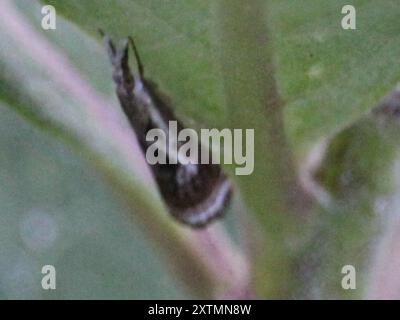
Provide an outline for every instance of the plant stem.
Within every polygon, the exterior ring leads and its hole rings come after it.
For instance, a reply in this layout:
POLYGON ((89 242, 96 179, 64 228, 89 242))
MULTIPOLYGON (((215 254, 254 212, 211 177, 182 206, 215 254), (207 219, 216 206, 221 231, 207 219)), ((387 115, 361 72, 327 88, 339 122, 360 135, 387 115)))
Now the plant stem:
POLYGON ((309 210, 310 200, 299 186, 292 154, 286 136, 283 118, 283 103, 277 88, 271 43, 268 33, 265 0, 252 0, 244 2, 239 0, 223 0, 218 2, 215 15, 220 36, 219 41, 221 45, 221 62, 228 107, 231 118, 230 125, 236 128, 255 129, 255 169, 252 175, 237 177, 246 201, 256 214, 265 240, 257 246, 254 253, 255 267, 253 281, 261 295, 275 298, 288 296, 292 283, 292 265, 289 241, 296 239, 297 229, 303 213, 309 210))

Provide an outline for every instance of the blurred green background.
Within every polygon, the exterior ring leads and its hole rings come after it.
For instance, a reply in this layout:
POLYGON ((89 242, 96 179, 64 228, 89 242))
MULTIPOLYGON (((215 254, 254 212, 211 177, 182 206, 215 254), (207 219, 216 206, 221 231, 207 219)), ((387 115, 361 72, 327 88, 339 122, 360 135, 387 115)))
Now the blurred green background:
MULTIPOLYGON (((358 298, 386 296, 384 290, 373 292, 384 265, 395 263, 397 249, 378 261, 376 257, 388 252, 387 229, 399 208, 390 206, 390 212, 381 209, 392 203, 398 191, 393 185, 393 165, 398 157, 396 113, 382 112, 380 117, 371 112, 400 80, 400 43, 399 6, 397 0, 356 0, 352 2, 357 10, 357 30, 343 30, 341 8, 348 2, 340 0, 209 0, 128 0, 46 1, 16 0, 5 2, 0 19, 0 299, 162 299, 216 297, 215 291, 245 284, 260 298, 358 298), (222 234, 236 246, 220 260, 235 271, 214 270, 201 234, 179 227, 167 214, 158 194, 152 188, 140 159, 118 137, 126 138, 126 124, 115 97, 110 65, 97 31, 100 27, 116 39, 131 35, 135 38, 148 75, 172 98, 178 114, 189 127, 254 128, 256 133, 255 173, 247 177, 234 177, 238 197, 224 222, 222 234), (354 264, 359 272, 358 290, 346 291, 341 288, 341 266, 354 264), (57 290, 45 291, 40 288, 41 266, 53 264, 57 271, 57 290), (45 31, 41 27, 43 4, 51 4, 57 9, 57 29, 45 31), (331 201, 327 204, 304 185, 304 175, 310 176, 330 194, 331 201), (326 146, 326 151, 318 151, 321 161, 314 172, 306 165, 317 146, 326 146), (72 90, 76 74, 84 85, 80 95, 72 90), (237 262, 235 253, 246 261, 244 265, 237 262), (67 70, 51 69, 60 65, 69 66, 67 70), (222 285, 217 279, 222 273, 226 278, 222 285), (188 278, 180 275, 193 269, 188 278), (275 98, 280 101, 274 110, 275 98)), ((224 241, 207 239, 223 251, 224 241)), ((392 287, 400 284, 391 280, 392 287)))

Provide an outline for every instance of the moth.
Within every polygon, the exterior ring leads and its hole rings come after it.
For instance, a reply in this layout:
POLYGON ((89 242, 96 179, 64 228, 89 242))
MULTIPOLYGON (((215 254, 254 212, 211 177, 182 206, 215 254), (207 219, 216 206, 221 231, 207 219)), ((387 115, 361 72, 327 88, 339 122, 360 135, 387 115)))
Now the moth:
MULTIPOLYGON (((193 227, 203 227, 222 215, 230 202, 233 191, 232 185, 219 164, 211 164, 194 163, 183 164, 179 159, 175 164, 154 164, 150 165, 161 195, 173 217, 183 223, 193 227)), ((161 128, 168 137, 168 121, 177 121, 178 132, 185 127, 176 117, 168 99, 158 88, 156 84, 144 76, 144 68, 134 41, 131 37, 124 40, 121 47, 117 49, 110 37, 100 31, 105 43, 109 57, 113 67, 113 79, 116 85, 116 93, 122 108, 139 141, 142 150, 144 154, 151 143, 146 140, 146 133, 153 128, 161 128), (129 50, 130 46, 133 51, 137 66, 137 73, 133 74, 129 65, 129 50)), ((204 146, 199 142, 198 147, 199 154, 204 146)), ((178 147, 185 142, 174 141, 178 147)), ((172 156, 165 150, 168 159, 172 156)))

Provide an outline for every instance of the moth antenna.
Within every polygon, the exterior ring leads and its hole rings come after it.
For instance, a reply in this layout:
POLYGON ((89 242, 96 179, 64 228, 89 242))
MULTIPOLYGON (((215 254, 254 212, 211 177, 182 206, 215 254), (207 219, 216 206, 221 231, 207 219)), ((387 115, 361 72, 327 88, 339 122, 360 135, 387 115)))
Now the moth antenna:
POLYGON ((136 59, 139 72, 140 76, 143 77, 144 72, 144 68, 142 63, 137 49, 134 41, 132 37, 128 37, 130 43, 134 52, 135 58, 136 59))
POLYGON ((116 49, 113 42, 110 37, 106 34, 104 32, 100 27, 98 30, 98 31, 100 35, 104 40, 105 45, 107 50, 108 55, 112 63, 114 64, 115 57, 116 53, 116 49))
POLYGON ((129 42, 125 40, 124 43, 123 47, 120 52, 119 54, 120 64, 123 71, 124 78, 127 79, 133 79, 133 78, 130 71, 129 64, 129 42))

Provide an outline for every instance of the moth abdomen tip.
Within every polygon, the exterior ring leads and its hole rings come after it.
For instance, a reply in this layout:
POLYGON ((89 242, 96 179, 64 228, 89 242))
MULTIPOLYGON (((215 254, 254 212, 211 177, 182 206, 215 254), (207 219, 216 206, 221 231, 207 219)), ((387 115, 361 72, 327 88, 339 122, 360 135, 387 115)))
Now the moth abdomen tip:
POLYGON ((223 217, 230 204, 233 193, 233 187, 229 180, 225 178, 216 186, 215 186, 209 196, 193 206, 183 209, 171 208, 172 214, 179 221, 193 228, 199 229, 206 227, 216 220, 223 217))

